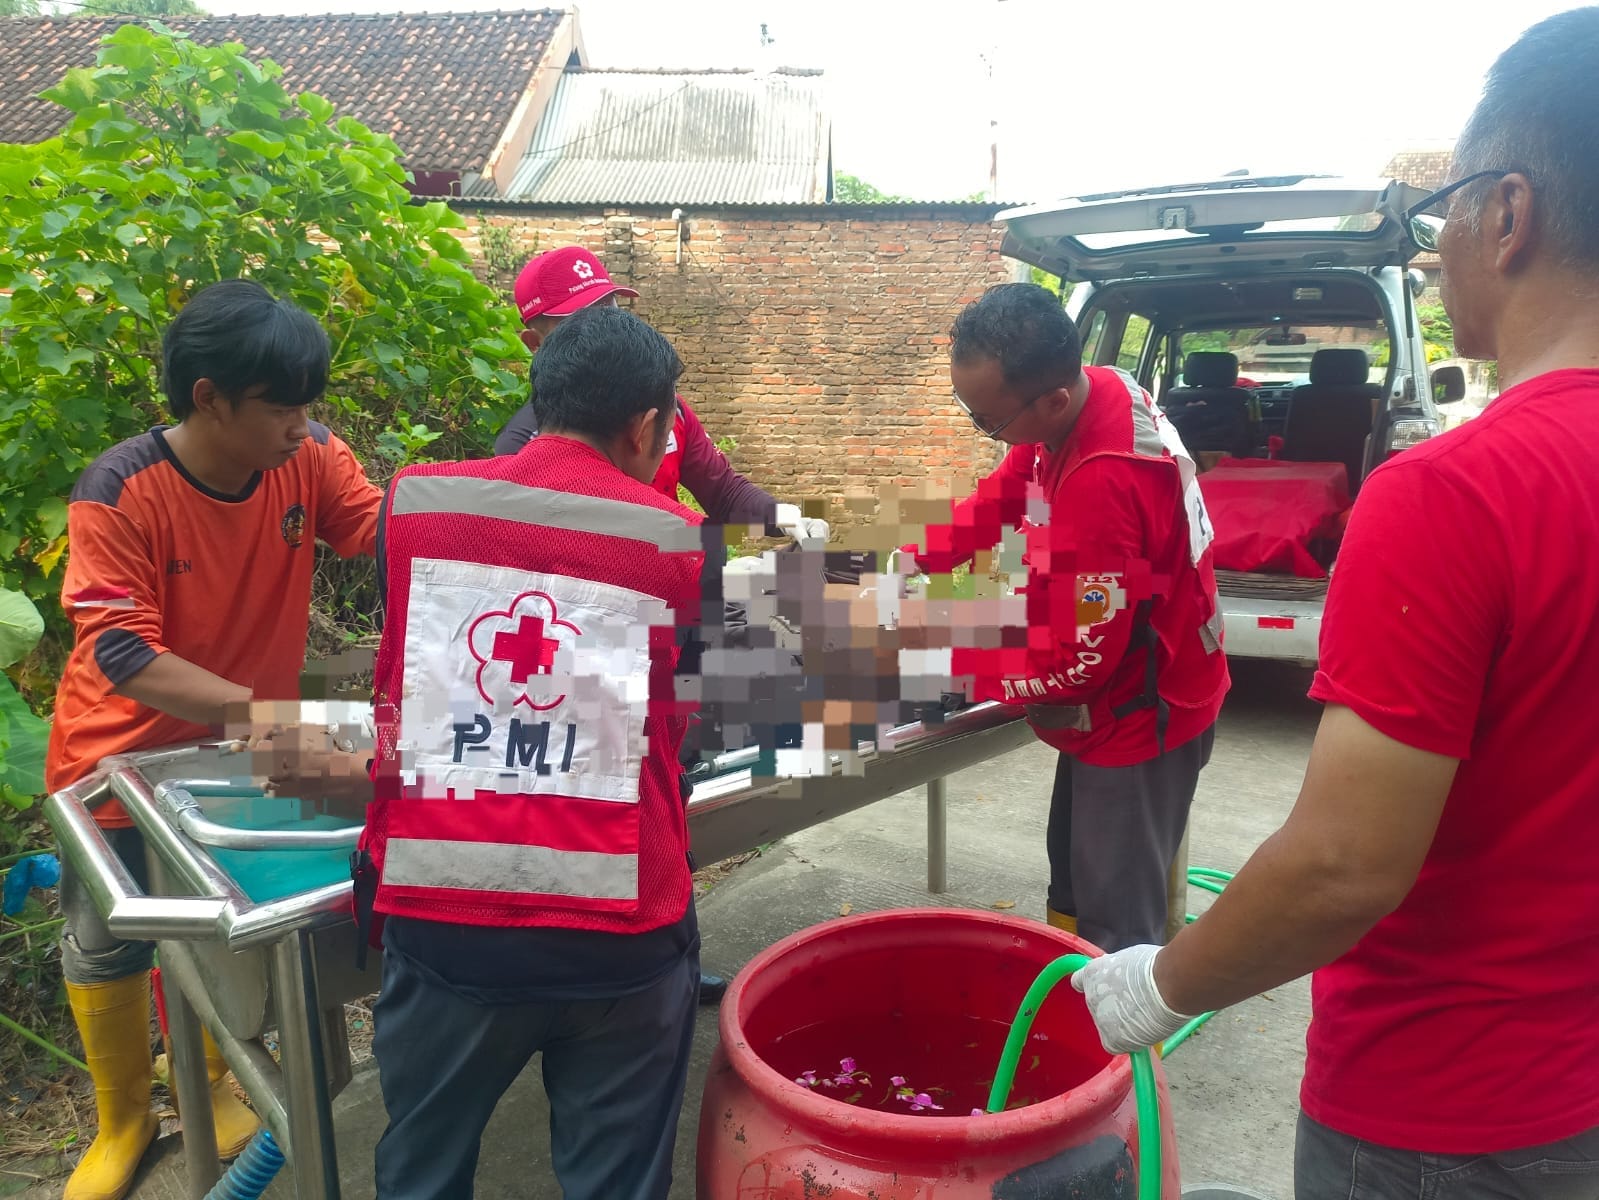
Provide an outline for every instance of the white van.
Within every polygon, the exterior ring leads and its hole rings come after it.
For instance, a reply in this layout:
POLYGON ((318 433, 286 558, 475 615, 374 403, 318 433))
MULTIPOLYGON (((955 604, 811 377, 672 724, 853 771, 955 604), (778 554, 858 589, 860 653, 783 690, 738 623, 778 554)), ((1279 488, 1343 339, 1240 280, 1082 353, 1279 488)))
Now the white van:
MULTIPOLYGON (((1067 305, 1083 336, 1085 362, 1127 369, 1154 395, 1204 468, 1225 456, 1343 464, 1351 497, 1374 466, 1440 431, 1436 402, 1464 395, 1464 377, 1454 365, 1430 374, 1416 307, 1426 279, 1408 266, 1417 251, 1409 235, 1410 210, 1428 194, 1405 183, 1309 176, 1237 178, 1083 197, 999 212, 1006 234, 1003 253, 1076 284, 1067 305)), ((1335 544, 1330 540, 1305 546, 1324 572, 1217 570, 1228 654, 1314 664, 1335 544)))

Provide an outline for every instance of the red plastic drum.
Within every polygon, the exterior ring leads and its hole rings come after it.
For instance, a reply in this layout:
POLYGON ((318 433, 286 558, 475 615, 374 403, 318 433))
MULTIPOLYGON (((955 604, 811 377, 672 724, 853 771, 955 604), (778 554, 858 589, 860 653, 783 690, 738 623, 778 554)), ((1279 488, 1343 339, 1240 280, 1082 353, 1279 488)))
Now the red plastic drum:
MULTIPOLYGON (((1008 1111, 981 1116, 1012 1018, 1038 972, 1063 953, 1098 953, 1090 944, 1042 923, 972 910, 918 909, 863 914, 802 930, 758 955, 734 980, 720 1009, 720 1041, 704 1091, 698 1135, 698 1200, 1001 1200, 1057 1196, 1083 1200, 1136 1197, 1138 1176, 1137 1127, 1130 1060, 1104 1052, 1081 998, 1063 980, 1040 1010, 1020 1061, 1008 1111)), ((1156 1065, 1163 1119, 1161 1195, 1175 1200, 1181 1192, 1164 1072, 1156 1065)))

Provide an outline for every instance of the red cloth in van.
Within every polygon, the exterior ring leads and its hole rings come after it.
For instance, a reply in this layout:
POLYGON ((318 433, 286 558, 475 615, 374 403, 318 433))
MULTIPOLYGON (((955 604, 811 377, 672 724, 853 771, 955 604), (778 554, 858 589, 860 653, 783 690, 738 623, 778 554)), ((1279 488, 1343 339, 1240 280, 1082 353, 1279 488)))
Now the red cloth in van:
POLYGON ((1312 463, 1275 460, 1226 458, 1197 478, 1216 533, 1213 549, 1215 567, 1219 570, 1288 574, 1317 580, 1327 574, 1309 550, 1313 539, 1336 540, 1341 531, 1340 515, 1349 507, 1346 470, 1342 463, 1312 463))

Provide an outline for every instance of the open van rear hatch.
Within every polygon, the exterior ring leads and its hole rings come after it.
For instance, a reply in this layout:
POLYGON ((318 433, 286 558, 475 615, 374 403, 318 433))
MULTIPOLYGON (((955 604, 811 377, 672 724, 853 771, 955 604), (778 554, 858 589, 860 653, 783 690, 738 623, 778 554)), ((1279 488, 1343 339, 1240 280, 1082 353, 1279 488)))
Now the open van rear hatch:
POLYGON ((1216 181, 1087 196, 1002 211, 995 218, 1007 228, 1002 253, 1074 282, 1226 273, 1240 275, 1269 271, 1401 265, 1417 252, 1405 233, 1404 213, 1427 193, 1406 183, 1315 176, 1235 177, 1216 181))

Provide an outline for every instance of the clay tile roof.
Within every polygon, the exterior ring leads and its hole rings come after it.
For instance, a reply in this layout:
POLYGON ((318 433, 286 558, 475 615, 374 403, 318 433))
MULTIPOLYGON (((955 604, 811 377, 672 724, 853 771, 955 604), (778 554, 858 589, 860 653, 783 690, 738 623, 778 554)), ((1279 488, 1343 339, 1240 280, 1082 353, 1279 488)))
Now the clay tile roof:
POLYGON ((1446 183, 1453 150, 1448 148, 1404 151, 1394 155, 1382 171, 1383 177, 1405 182, 1428 191, 1438 190, 1446 183))
MULTIPOLYGON (((355 15, 168 17, 163 22, 205 44, 240 41, 252 58, 270 58, 284 68, 283 84, 291 94, 307 89, 327 97, 340 112, 396 139, 411 170, 474 171, 482 168, 507 127, 515 107, 531 83, 564 11, 542 9, 510 12, 422 13, 355 15)), ((71 66, 93 66, 100 39, 124 23, 122 18, 0 17, 0 142, 34 142, 53 136, 64 124, 64 110, 36 94, 54 85, 71 66)))

